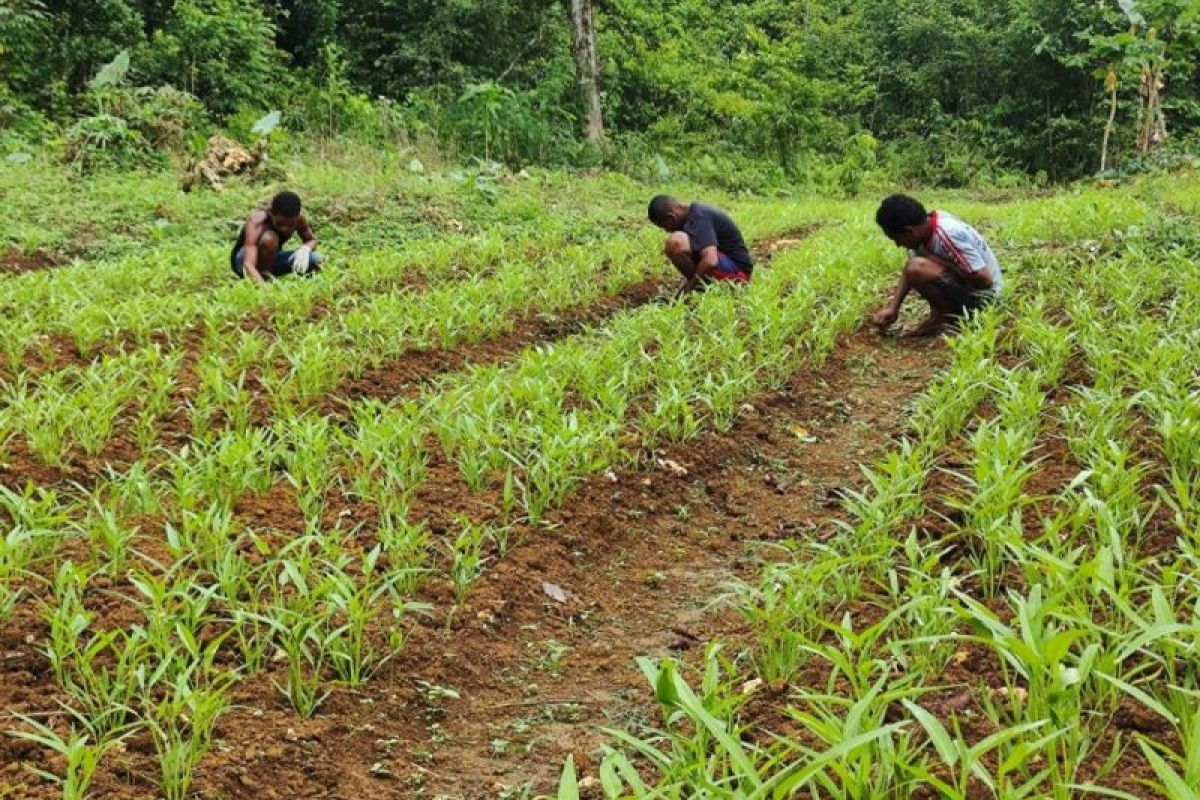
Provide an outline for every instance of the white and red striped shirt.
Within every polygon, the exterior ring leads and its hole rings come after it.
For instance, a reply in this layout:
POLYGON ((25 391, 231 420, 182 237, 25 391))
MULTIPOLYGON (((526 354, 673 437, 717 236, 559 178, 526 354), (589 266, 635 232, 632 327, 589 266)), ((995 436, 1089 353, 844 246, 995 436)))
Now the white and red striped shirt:
POLYGON ((1003 276, 999 261, 985 239, 974 227, 945 211, 932 211, 929 216, 933 232, 930 238, 914 255, 922 255, 922 250, 926 250, 936 256, 951 261, 968 274, 986 272, 993 282, 990 291, 993 295, 999 295, 1003 286, 1003 276))

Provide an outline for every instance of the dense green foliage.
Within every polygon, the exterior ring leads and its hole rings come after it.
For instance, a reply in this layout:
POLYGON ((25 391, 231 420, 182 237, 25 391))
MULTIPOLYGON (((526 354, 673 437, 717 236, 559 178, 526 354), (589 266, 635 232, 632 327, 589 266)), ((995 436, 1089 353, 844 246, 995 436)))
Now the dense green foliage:
MULTIPOLYGON (((426 143, 459 155, 522 163, 609 163, 661 173, 668 163, 696 177, 719 179, 734 172, 752 183, 804 179, 853 191, 868 171, 881 166, 894 176, 956 184, 987 181, 1015 171, 1057 180, 1096 172, 1110 111, 1113 116, 1110 165, 1136 169, 1151 151, 1183 152, 1200 128, 1199 0, 955 0, 937 5, 906 0, 751 0, 730 4, 706 0, 602 0, 596 4, 604 109, 612 145, 595 151, 579 141, 567 3, 524 0, 305 0, 250 3, 233 0, 8 0, 0 10, 0 120, 9 149, 44 140, 98 111, 88 82, 122 51, 132 56, 124 87, 172 87, 202 102, 211 124, 233 127, 268 109, 283 108, 291 130, 426 143), (1165 137, 1139 134, 1149 118, 1146 87, 1159 81, 1165 137)), ((127 101, 123 113, 103 110, 133 132, 115 130, 112 120, 85 124, 111 138, 161 139, 140 127, 127 101)), ((162 93, 143 91, 146 102, 164 104, 162 93)), ((173 119, 188 117, 172 94, 173 119)))

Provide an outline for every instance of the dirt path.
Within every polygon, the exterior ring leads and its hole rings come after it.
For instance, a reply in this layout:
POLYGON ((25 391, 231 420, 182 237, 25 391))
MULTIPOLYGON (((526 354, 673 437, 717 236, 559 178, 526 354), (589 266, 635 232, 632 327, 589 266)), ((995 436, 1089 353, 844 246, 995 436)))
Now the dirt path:
POLYGON ((710 637, 738 638, 738 619, 710 605, 732 578, 757 576, 761 546, 783 539, 811 536, 839 512, 839 491, 862 483, 858 465, 880 456, 905 425, 904 407, 946 360, 941 342, 900 342, 860 331, 841 345, 822 369, 797 375, 789 387, 746 408, 732 432, 704 435, 689 447, 664 454, 656 469, 597 477, 483 577, 466 606, 449 618, 440 613, 413 634, 401 657, 359 692, 337 691, 316 720, 300 721, 268 695, 272 690, 265 678, 239 686, 238 701, 247 705, 224 719, 215 753, 204 764, 201 784, 211 795, 278 797, 518 797, 525 785, 540 793, 550 791, 567 753, 573 753, 582 774, 593 774, 599 727, 633 724, 654 708, 633 659, 638 655, 699 654, 710 637), (564 604, 546 595, 544 581, 569 593, 564 604))

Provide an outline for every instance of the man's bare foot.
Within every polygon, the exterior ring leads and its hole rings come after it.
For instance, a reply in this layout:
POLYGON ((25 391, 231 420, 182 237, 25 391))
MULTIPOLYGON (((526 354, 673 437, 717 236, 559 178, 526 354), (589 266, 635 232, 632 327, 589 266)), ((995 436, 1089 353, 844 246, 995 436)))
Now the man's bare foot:
POLYGON ((907 331, 903 335, 904 338, 914 338, 934 336, 945 332, 947 328, 947 323, 946 318, 938 314, 930 314, 927 318, 915 327, 907 331))

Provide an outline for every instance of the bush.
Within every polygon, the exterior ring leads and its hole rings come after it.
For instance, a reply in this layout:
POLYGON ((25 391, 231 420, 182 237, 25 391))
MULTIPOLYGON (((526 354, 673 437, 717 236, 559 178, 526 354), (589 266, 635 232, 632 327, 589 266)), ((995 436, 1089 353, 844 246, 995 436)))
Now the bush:
POLYGON ((259 4, 229 0, 176 0, 163 29, 156 31, 150 41, 138 50, 136 61, 147 83, 172 85, 184 89, 220 115, 231 113, 244 105, 278 105, 293 90, 293 83, 280 51, 274 47, 275 29, 259 4))
POLYGON ((348 77, 348 66, 341 49, 334 44, 327 44, 320 48, 317 64, 305 73, 309 78, 303 85, 307 88, 299 93, 300 100, 289 114, 292 129, 309 132, 323 138, 345 135, 360 141, 381 144, 405 137, 403 114, 395 103, 385 98, 374 101, 367 95, 355 89, 348 77))
POLYGON ((65 136, 66 160, 85 170, 109 167, 122 167, 161 164, 171 155, 181 155, 203 143, 209 123, 203 107, 197 99, 172 87, 122 87, 104 89, 93 92, 100 112, 82 118, 68 128, 65 136))

